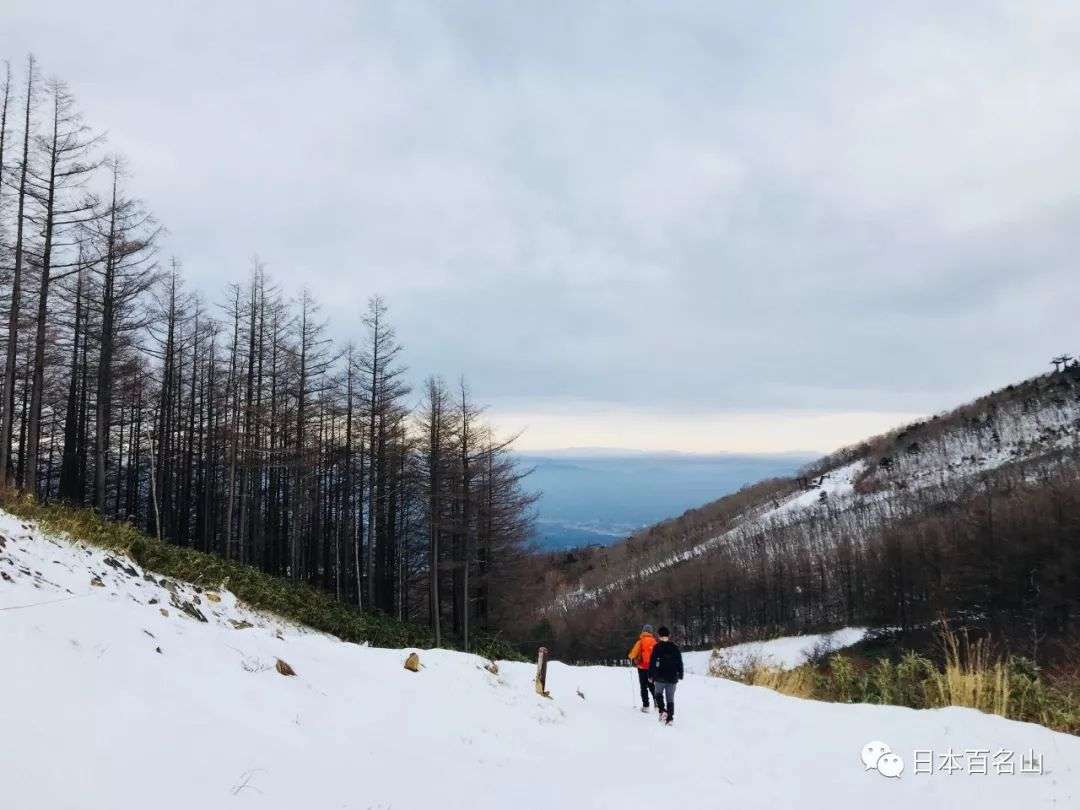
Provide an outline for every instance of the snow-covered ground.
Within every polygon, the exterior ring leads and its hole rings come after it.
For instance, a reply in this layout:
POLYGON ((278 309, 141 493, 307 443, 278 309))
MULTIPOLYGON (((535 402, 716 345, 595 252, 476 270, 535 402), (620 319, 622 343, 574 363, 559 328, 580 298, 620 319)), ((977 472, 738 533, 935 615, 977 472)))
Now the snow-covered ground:
POLYGON ((417 674, 402 668, 407 651, 365 648, 248 611, 225 590, 213 593, 150 577, 129 561, 41 533, 0 512, 0 750, 0 805, 18 810, 213 810, 231 807, 396 810, 439 808, 740 808, 999 808, 1080 806, 1080 739, 962 709, 928 711, 808 702, 718 679, 689 675, 679 688, 677 725, 667 729, 636 710, 636 676, 625 668, 575 668, 556 663, 549 668, 550 700, 534 694, 532 665, 502 662, 493 675, 475 655, 420 650, 423 667, 417 674), (915 772, 915 751, 953 756, 948 769, 980 750, 1010 752, 1013 774, 991 764, 986 775, 915 772), (887 743, 907 764, 900 778, 889 778, 859 762, 863 746, 876 739, 887 743), (1021 774, 1021 760, 1041 756, 1042 774, 1021 774), (278 673, 278 658, 296 670, 293 678, 278 673))
POLYGON ((789 670, 807 661, 811 652, 821 644, 827 643, 831 649, 839 650, 857 643, 866 635, 867 628, 843 628, 829 633, 782 637, 765 641, 753 641, 712 650, 684 652, 684 668, 686 672, 702 675, 708 674, 709 664, 715 653, 735 668, 752 661, 789 670))

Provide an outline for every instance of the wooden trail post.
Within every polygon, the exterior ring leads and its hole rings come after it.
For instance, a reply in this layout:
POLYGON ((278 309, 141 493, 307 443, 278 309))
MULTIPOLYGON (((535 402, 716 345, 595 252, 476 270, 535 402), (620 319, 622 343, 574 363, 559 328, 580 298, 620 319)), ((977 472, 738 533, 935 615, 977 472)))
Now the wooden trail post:
POLYGON ((549 650, 545 647, 540 647, 538 652, 537 669, 535 680, 535 687, 538 694, 542 696, 550 698, 550 694, 546 689, 546 675, 549 650))

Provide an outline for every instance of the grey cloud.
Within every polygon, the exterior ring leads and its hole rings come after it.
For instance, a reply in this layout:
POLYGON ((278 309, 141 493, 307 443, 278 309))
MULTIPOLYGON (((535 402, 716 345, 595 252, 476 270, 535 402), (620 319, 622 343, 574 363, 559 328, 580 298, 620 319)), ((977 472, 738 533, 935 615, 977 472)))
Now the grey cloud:
POLYGON ((349 337, 368 294, 386 294, 416 373, 466 371, 480 397, 494 403, 576 399, 688 410, 933 410, 1040 369, 1051 353, 1080 346, 1080 327, 1066 302, 1076 300, 1080 167, 1073 143, 1080 124, 1080 20, 1072 9, 1011 4, 830 4, 827 9, 754 3, 425 3, 217 4, 165 6, 14 2, 0 36, 0 52, 15 60, 32 48, 46 68, 69 79, 91 122, 110 128, 112 144, 130 154, 138 189, 171 230, 171 244, 198 286, 215 293, 224 277, 241 278, 254 251, 288 287, 305 282, 321 297, 339 335, 349 337))

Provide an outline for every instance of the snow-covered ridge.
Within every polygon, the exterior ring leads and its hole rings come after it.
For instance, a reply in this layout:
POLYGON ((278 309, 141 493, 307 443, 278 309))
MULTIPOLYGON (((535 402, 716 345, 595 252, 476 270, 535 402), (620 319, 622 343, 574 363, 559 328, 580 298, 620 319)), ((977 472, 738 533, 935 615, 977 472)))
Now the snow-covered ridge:
POLYGON ((0 511, 0 646, 7 654, 0 670, 0 751, 3 806, 19 810, 184 810, 249 806, 274 810, 349 808, 356 810, 480 810, 673 806, 688 810, 733 806, 746 810, 792 806, 810 810, 978 807, 982 810, 1043 806, 1073 807, 1080 803, 1080 739, 965 709, 926 711, 803 701, 716 678, 689 675, 678 687, 676 725, 668 729, 637 709, 636 675, 624 668, 549 666, 550 700, 534 693, 532 665, 501 662, 493 673, 476 656, 444 651, 419 651, 422 668, 414 674, 401 666, 408 652, 354 645, 248 610, 225 590, 210 593, 142 571, 128 560, 41 531, 0 511), (1043 757, 1043 775, 914 775, 912 751, 987 748, 1043 757), (859 752, 870 740, 883 740, 907 759, 908 769, 898 780, 863 768, 859 752), (278 674, 278 659, 288 662, 296 676, 278 674), (181 606, 189 601, 207 621, 181 606))
POLYGON ((968 407, 974 415, 924 422, 899 432, 893 439, 894 451, 882 458, 863 456, 840 463, 807 482, 805 488, 782 499, 769 499, 752 506, 732 521, 726 529, 679 552, 650 561, 631 571, 614 575, 604 584, 587 587, 580 585, 559 595, 548 609, 567 611, 702 555, 728 541, 820 515, 835 515, 855 507, 902 501, 912 490, 927 493, 929 497, 949 498, 950 488, 1013 463, 1046 457, 1080 455, 1080 391, 1076 386, 1080 372, 1073 370, 1024 383, 1033 391, 1027 397, 1006 396, 1007 391, 968 407))
POLYGON ((615 578, 603 586, 589 589, 581 587, 563 594, 553 604, 556 609, 567 610, 581 603, 595 600, 634 581, 652 576, 668 568, 706 554, 710 550, 741 533, 759 531, 779 521, 800 519, 806 512, 826 506, 837 508, 854 499, 854 483, 865 469, 865 462, 860 460, 826 473, 810 488, 777 502, 758 505, 740 516, 733 527, 685 550, 644 566, 632 574, 615 578))

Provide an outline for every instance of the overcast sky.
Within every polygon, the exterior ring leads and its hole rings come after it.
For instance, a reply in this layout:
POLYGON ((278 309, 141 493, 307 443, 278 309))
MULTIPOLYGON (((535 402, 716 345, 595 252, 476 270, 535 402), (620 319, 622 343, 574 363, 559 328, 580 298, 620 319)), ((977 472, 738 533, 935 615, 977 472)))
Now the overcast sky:
POLYGON ((1080 347, 1080 3, 1058 3, 466 2, 91 2, 3 0, 0 55, 18 64, 32 50, 46 72, 67 79, 90 123, 109 131, 109 146, 129 156, 135 188, 170 230, 166 251, 180 258, 194 286, 216 297, 229 280, 243 280, 254 252, 288 291, 309 286, 342 339, 358 335, 359 315, 372 292, 385 295, 415 377, 466 374, 477 397, 506 428, 527 427, 523 448, 597 445, 694 451, 828 449, 1049 368, 1051 355, 1080 347))

